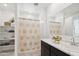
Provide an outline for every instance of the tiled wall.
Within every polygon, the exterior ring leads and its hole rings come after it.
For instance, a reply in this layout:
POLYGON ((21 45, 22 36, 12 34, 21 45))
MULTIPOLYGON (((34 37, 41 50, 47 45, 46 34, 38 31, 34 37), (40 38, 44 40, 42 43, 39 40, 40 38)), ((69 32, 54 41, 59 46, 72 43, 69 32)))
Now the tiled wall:
POLYGON ((20 20, 19 25, 19 48, 18 46, 19 51, 19 55, 31 55, 29 56, 33 55, 31 56, 36 55, 34 56, 38 55, 41 55, 41 47, 40 34, 40 25, 39 21, 31 20, 20 20))

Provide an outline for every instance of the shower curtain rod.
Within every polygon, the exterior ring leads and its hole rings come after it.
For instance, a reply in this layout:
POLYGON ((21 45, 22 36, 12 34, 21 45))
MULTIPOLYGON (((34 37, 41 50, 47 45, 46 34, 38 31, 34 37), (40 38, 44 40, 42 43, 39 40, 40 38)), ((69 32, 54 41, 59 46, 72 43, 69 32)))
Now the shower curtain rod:
POLYGON ((34 21, 41 21, 39 20, 31 19, 27 18, 19 17, 19 19, 27 20, 34 21))

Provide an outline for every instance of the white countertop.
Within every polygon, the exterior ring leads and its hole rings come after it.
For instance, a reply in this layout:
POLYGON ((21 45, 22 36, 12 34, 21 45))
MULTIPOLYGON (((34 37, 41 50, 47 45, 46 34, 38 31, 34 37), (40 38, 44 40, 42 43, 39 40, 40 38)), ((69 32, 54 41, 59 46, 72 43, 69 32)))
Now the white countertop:
POLYGON ((40 39, 43 41, 56 48, 72 56, 79 56, 79 46, 77 46, 71 45, 71 43, 61 40, 60 44, 54 43, 52 39, 40 39))

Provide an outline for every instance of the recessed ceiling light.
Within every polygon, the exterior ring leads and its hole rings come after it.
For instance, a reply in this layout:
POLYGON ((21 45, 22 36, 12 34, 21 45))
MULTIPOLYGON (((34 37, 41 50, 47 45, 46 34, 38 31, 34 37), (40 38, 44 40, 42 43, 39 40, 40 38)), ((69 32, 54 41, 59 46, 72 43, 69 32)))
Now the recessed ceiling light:
POLYGON ((6 7, 7 7, 7 6, 6 2, 5 4, 2 5, 6 7))

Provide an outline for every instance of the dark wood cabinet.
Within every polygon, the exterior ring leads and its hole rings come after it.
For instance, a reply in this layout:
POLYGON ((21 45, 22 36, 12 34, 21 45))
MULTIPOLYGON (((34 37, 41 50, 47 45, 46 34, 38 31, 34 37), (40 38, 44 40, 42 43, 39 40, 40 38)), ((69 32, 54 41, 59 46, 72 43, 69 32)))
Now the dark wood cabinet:
POLYGON ((54 47, 51 47, 51 56, 69 56, 69 54, 65 53, 62 51, 54 47))
POLYGON ((50 52, 51 46, 46 43, 42 41, 41 42, 41 55, 44 56, 50 56, 51 53, 50 52))
POLYGON ((60 50, 46 43, 42 41, 41 42, 41 56, 69 56, 69 54, 67 54, 60 50))

